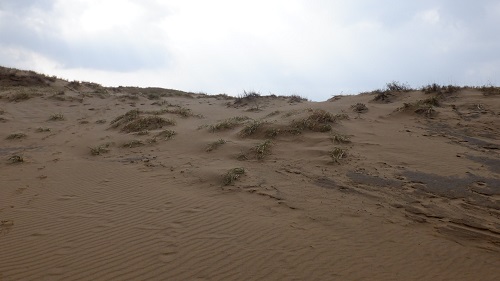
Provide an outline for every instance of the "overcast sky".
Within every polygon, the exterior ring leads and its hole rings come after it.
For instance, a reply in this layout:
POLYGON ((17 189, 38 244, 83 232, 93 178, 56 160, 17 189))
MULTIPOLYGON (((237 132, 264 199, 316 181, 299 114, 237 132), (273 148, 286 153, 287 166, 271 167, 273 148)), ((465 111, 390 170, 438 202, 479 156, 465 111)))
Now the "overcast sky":
POLYGON ((386 82, 399 81, 417 87, 431 83, 466 85, 500 84, 500 1, 488 0, 463 1, 451 0, 351 0, 347 1, 323 0, 209 0, 0 0, 0 65, 37 71, 67 79, 97 82, 107 86, 157 86, 195 92, 239 94, 244 90, 281 95, 297 94, 319 102, 337 94, 353 94, 385 87, 386 82))

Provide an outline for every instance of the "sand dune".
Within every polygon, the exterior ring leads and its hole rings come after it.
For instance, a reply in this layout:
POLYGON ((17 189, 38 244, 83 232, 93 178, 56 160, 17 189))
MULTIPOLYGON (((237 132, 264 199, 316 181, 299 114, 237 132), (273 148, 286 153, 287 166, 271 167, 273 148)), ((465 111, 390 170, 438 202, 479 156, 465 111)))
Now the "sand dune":
POLYGON ((222 95, 212 96, 165 89, 124 87, 105 88, 93 83, 65 81, 27 71, 2 68, 0 79, 0 280, 498 280, 500 273, 500 89, 492 87, 473 88, 438 87, 416 90, 386 90, 352 96, 338 96, 324 102, 311 102, 296 97, 247 95, 237 98, 222 95))

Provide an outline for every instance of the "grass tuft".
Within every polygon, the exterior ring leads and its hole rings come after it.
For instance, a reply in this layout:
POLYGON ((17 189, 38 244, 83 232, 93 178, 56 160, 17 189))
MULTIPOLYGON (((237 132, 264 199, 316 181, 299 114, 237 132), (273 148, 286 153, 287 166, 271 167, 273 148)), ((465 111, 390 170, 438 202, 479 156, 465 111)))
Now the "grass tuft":
POLYGON ((7 139, 10 140, 18 139, 22 139, 27 137, 27 135, 23 133, 14 133, 9 135, 5 138, 7 139))
POLYGON ((257 158, 258 159, 263 159, 266 155, 270 154, 270 151, 271 147, 273 144, 271 140, 266 140, 254 147, 257 158))
POLYGON ((222 145, 226 143, 226 141, 222 139, 219 139, 219 140, 212 142, 209 144, 207 146, 205 150, 206 152, 210 152, 218 148, 222 145))
POLYGON ((341 159, 346 157, 347 156, 346 152, 347 151, 343 149, 338 147, 336 147, 330 151, 329 154, 332 159, 334 163, 340 163, 340 161, 341 159))
POLYGON ((175 131, 166 129, 168 130, 164 130, 158 133, 156 136, 159 137, 163 138, 165 140, 169 140, 173 138, 177 133, 175 131))
POLYGON ((137 140, 133 140, 131 141, 126 143, 122 145, 122 147, 127 148, 133 148, 143 146, 145 143, 143 141, 137 140))
POLYGON ((8 160, 11 164, 22 163, 24 162, 24 157, 21 155, 12 155, 12 156, 8 158, 8 160))
POLYGON ((238 117, 234 117, 220 121, 218 123, 211 125, 208 126, 209 131, 212 132, 227 130, 232 129, 242 124, 242 122, 247 120, 251 118, 244 116, 236 116, 238 117))
POLYGON ((109 148, 108 150, 109 144, 105 144, 103 145, 98 146, 94 147, 91 147, 90 150, 91 155, 97 156, 102 154, 107 153, 111 150, 109 148))
POLYGON ((357 103, 351 106, 351 107, 353 111, 359 113, 363 113, 367 111, 368 111, 368 109, 365 104, 361 103, 357 103))
POLYGON ((153 130, 161 128, 165 126, 175 125, 175 121, 170 119, 166 119, 158 116, 148 116, 144 117, 140 117, 136 119, 135 119, 127 124, 122 128, 122 131, 127 132, 137 132, 147 130, 153 130))
POLYGON ((225 186, 233 184, 241 175, 245 174, 245 169, 243 168, 232 168, 234 169, 230 169, 223 177, 223 179, 222 184, 225 186))
POLYGON ((331 137, 332 142, 340 144, 350 143, 351 141, 349 136, 340 134, 338 133, 332 133, 331 137))
POLYGON ((240 136, 243 137, 247 137, 255 133, 262 124, 264 124, 264 122, 255 120, 245 125, 245 126, 239 133, 240 136))
POLYGON ((46 127, 40 127, 38 128, 34 131, 39 133, 43 132, 50 132, 51 130, 50 128, 46 127))
POLYGON ((65 120, 65 119, 64 115, 59 113, 60 114, 53 114, 49 117, 49 121, 61 121, 65 120))

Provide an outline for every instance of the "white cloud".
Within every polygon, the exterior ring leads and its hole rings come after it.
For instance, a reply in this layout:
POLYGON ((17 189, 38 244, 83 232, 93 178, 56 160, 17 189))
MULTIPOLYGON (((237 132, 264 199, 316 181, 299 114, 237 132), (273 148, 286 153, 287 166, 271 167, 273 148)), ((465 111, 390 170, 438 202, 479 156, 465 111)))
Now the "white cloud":
MULTIPOLYGON (((297 93, 318 100, 324 100, 332 94, 357 92, 382 87, 388 81, 399 80, 416 86, 429 82, 447 83, 451 80, 469 81, 467 77, 493 77, 500 64, 497 51, 500 46, 500 40, 491 34, 500 33, 497 14, 500 6, 489 0, 482 1, 471 6, 447 0, 408 2, 386 0, 374 2, 364 1, 309 1, 297 0, 255 1, 137 0, 71 0, 37 1, 25 0, 23 5, 12 2, 0 7, 0 61, 15 66, 43 71, 72 79, 91 80, 108 85, 133 84, 144 86, 151 85, 215 93, 224 92, 235 95, 246 89, 282 94, 297 93)), ((500 83, 498 74, 493 82, 500 83)))

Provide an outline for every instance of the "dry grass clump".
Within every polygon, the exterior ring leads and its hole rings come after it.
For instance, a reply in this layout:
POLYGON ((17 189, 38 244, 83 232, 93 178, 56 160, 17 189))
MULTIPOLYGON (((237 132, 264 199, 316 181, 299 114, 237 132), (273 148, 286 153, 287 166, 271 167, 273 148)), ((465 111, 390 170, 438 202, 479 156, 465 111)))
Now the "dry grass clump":
POLYGON ((304 101, 308 101, 308 99, 300 96, 298 95, 293 95, 289 96, 288 102, 293 103, 300 103, 304 101))
POLYGON ((334 147, 329 153, 330 157, 331 157, 333 162, 336 163, 340 163, 340 160, 347 157, 346 150, 343 149, 339 147, 334 147))
POLYGON ((144 117, 139 117, 136 119, 131 121, 122 128, 122 131, 127 132, 137 132, 147 130, 153 130, 161 128, 167 126, 175 125, 175 121, 170 119, 166 119, 158 116, 146 116, 144 117))
POLYGON ((156 136, 161 138, 165 140, 169 140, 173 138, 177 133, 175 131, 166 129, 168 130, 164 130, 158 133, 156 136))
POLYGON ((397 81, 393 81, 386 84, 386 86, 387 90, 393 92, 407 92, 412 90, 412 89, 409 85, 405 83, 401 83, 397 81))
POLYGON ((14 133, 9 135, 5 138, 8 140, 22 139, 27 137, 27 135, 23 133, 14 133))
POLYGON ((351 107, 354 112, 360 113, 364 113, 369 110, 368 109, 365 104, 361 103, 357 103, 351 106, 351 107))
POLYGON ((254 102, 262 96, 258 93, 253 91, 246 92, 248 91, 244 91, 244 93, 236 98, 234 101, 234 104, 237 105, 243 105, 247 104, 251 102, 254 102))
POLYGON ((64 121, 65 119, 64 115, 60 113, 58 114, 52 114, 49 118, 48 120, 51 121, 64 121))
POLYGON ((151 133, 147 130, 143 130, 135 133, 133 134, 140 136, 148 135, 151 133))
POLYGON ((243 129, 239 132, 239 135, 242 137, 247 137, 255 133, 265 122, 255 120, 245 125, 243 129))
POLYGON ((39 133, 46 132, 50 132, 51 130, 50 128, 46 127, 40 127, 36 129, 35 132, 39 133))
POLYGON ((24 161, 24 157, 21 155, 12 155, 12 156, 8 158, 9 163, 14 164, 19 163, 23 163, 24 161))
POLYGON ((90 147, 90 151, 91 155, 97 156, 102 154, 107 153, 111 150, 108 148, 110 144, 104 144, 99 146, 94 147, 90 147))
POLYGON ((24 92, 22 92, 14 94, 9 97, 9 101, 14 102, 18 102, 27 100, 32 98, 33 96, 28 93, 24 92))
POLYGON ((212 142, 209 144, 207 146, 205 150, 206 152, 210 152, 218 148, 222 145, 226 143, 226 141, 222 139, 219 139, 219 140, 212 142))
POLYGON ((312 131, 319 132, 326 132, 331 130, 331 123, 335 122, 336 120, 335 116, 328 112, 320 109, 312 110, 312 113, 307 117, 303 119, 299 120, 295 120, 291 122, 291 127, 298 130, 303 130, 308 129, 312 131))
POLYGON ((251 118, 244 116, 236 116, 238 117, 234 117, 220 121, 218 123, 211 125, 208 126, 209 131, 212 132, 221 131, 225 130, 232 129, 240 125, 245 121, 249 120, 251 118))
POLYGON ((138 118, 139 118, 140 112, 138 109, 134 109, 129 111, 124 114, 117 117, 110 122, 112 128, 116 128, 132 121, 138 118))
POLYGON ((266 155, 270 154, 270 150, 273 144, 271 140, 265 140, 265 141, 255 146, 254 148, 255 154, 256 152, 257 159, 263 159, 266 155))
POLYGON ((332 133, 330 138, 332 141, 332 142, 340 144, 350 143, 351 141, 349 136, 338 133, 332 133))
POLYGON ((232 168, 224 175, 223 176, 222 184, 225 186, 233 184, 241 175, 245 174, 245 169, 243 168, 232 168))
POLYGON ((97 124, 105 124, 107 121, 105 119, 101 119, 94 122, 97 124))
POLYGON ((397 111, 412 111, 417 114, 422 115, 429 118, 434 116, 437 115, 437 111, 433 108, 440 105, 439 100, 435 97, 427 99, 423 100, 422 100, 412 103, 404 103, 402 107, 398 108, 397 111))
POLYGON ((460 90, 460 87, 451 85, 446 86, 442 86, 435 83, 425 86, 424 85, 421 89, 425 94, 436 93, 437 95, 450 94, 457 92, 460 90))
POLYGON ((477 88, 484 94, 482 95, 487 96, 500 95, 500 87, 496 87, 491 85, 489 86, 484 86, 477 88))
POLYGON ((145 143, 143 141, 139 140, 133 140, 123 144, 122 147, 127 148, 132 148, 139 147, 145 145, 145 143))

